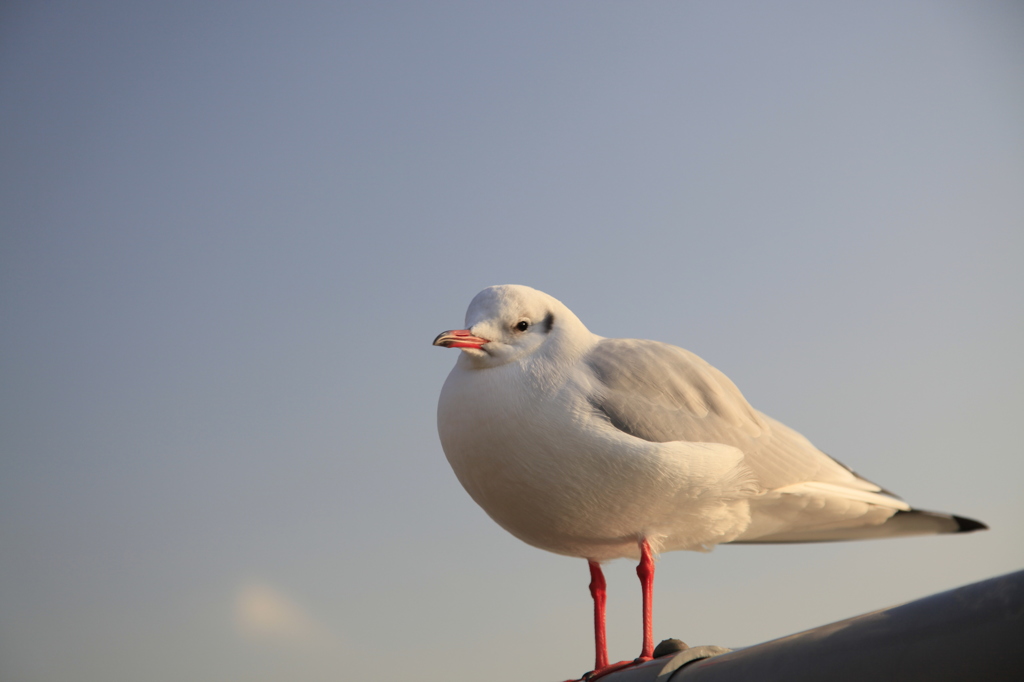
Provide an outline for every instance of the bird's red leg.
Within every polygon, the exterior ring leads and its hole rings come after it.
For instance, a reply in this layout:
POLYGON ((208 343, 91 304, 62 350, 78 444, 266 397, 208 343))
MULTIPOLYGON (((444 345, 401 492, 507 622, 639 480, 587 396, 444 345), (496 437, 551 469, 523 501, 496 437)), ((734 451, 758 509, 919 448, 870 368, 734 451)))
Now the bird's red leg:
POLYGON ((606 583, 600 565, 594 561, 589 561, 591 580, 589 587, 594 603, 595 655, 595 671, 608 667, 608 660, 606 638, 606 583))
POLYGON ((648 543, 644 539, 640 544, 642 557, 641 562, 637 569, 643 587, 644 603, 644 620, 645 628, 643 652, 640 659, 609 664, 606 643, 606 584, 600 565, 594 561, 589 561, 591 577, 590 589, 594 602, 595 644, 596 653, 594 670, 586 675, 582 679, 592 682, 612 673, 635 665, 639 662, 653 658, 653 650, 651 620, 651 586, 653 582, 653 563, 648 543))
POLYGON ((641 582, 643 605, 643 642, 640 660, 649 660, 653 658, 653 617, 652 608, 654 575, 655 569, 649 544, 645 538, 640 541, 641 560, 637 567, 637 574, 641 582))

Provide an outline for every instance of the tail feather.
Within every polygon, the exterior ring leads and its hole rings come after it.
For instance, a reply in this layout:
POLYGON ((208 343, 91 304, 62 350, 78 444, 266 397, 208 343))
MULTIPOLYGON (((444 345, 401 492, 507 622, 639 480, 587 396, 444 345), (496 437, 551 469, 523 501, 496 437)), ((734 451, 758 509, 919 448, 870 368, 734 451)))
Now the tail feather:
POLYGON ((919 535, 969 532, 988 529, 987 525, 976 520, 944 513, 912 509, 908 510, 898 510, 884 522, 880 524, 841 528, 816 529, 812 528, 798 530, 784 531, 748 540, 735 541, 731 544, 803 543, 885 538, 919 535))

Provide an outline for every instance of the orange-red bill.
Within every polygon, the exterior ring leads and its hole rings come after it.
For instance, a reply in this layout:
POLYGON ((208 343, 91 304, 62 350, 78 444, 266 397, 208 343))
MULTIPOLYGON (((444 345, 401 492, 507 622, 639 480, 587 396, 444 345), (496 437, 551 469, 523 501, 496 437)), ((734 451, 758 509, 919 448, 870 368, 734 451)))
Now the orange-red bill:
POLYGON ((479 349, 490 340, 475 336, 467 329, 461 330, 450 330, 443 332, 435 338, 432 345, 453 348, 472 348, 479 349))

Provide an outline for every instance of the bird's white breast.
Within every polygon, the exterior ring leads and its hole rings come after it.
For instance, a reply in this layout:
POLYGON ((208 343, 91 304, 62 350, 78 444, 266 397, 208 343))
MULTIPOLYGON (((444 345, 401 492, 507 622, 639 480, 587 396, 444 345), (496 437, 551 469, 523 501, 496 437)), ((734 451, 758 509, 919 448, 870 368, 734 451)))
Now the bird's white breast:
POLYGON ((652 443, 631 437, 602 421, 585 398, 591 391, 589 374, 578 369, 559 371, 536 362, 515 362, 487 369, 470 369, 460 362, 451 372, 442 390, 438 411, 438 427, 443 448, 456 475, 474 500, 498 523, 525 542, 554 552, 598 560, 637 555, 636 544, 639 537, 649 537, 663 549, 699 549, 732 539, 750 522, 745 499, 755 492, 742 466, 742 452, 727 445, 700 443, 652 443))

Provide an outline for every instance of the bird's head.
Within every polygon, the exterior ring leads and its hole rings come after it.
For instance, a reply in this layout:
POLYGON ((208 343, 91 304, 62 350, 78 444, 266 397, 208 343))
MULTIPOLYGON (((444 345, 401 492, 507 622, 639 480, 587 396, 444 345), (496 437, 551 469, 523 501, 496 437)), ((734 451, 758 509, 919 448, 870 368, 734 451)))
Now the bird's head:
POLYGON ((486 288, 476 295, 469 305, 466 315, 466 329, 445 331, 436 337, 434 345, 461 349, 473 368, 499 366, 536 353, 552 353, 574 345, 572 341, 592 336, 574 314, 558 300, 540 291, 521 285, 499 285, 486 288))

